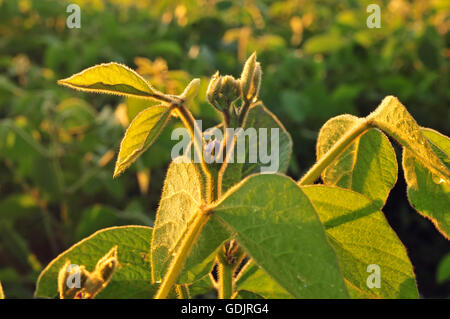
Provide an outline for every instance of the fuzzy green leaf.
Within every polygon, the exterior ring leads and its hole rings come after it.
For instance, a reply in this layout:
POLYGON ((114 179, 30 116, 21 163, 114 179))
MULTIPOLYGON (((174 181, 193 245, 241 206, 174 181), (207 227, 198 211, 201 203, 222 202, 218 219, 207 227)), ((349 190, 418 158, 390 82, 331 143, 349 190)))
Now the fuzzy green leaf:
MULTIPOLYGON (((197 166, 190 162, 185 162, 186 158, 178 157, 169 165, 154 226, 153 238, 151 245, 152 278, 154 282, 161 281, 172 259, 183 239, 192 221, 192 217, 203 203, 203 187, 202 178, 197 166)), ((209 272, 212 268, 217 248, 228 238, 228 234, 222 226, 214 221, 209 221, 204 227, 186 262, 182 272, 177 281, 180 284, 192 282, 201 278, 209 272)))
POLYGON ((417 298, 418 294, 412 266, 405 248, 395 233, 390 227, 383 214, 368 198, 358 193, 345 189, 320 185, 301 187, 311 201, 325 227, 328 238, 337 254, 340 267, 343 273, 350 295, 354 298, 417 298), (372 264, 379 265, 381 272, 381 288, 368 288, 367 279, 371 273, 367 273, 367 267, 372 264))
POLYGON ((163 105, 156 105, 148 108, 138 114, 133 120, 129 126, 122 140, 118 156, 115 167, 114 176, 115 178, 119 175, 127 168, 144 152, 150 147, 159 135, 167 123, 170 115, 170 108, 163 105))
MULTIPOLYGON (((413 153, 408 149, 404 147, 403 154, 403 159, 402 163, 408 188, 407 192, 409 201, 414 208, 424 216, 430 219, 441 233, 448 238, 450 237, 450 184, 445 182, 444 180, 436 176, 419 161, 415 157, 413 153)), ((450 166, 450 139, 446 136, 434 130, 422 128, 422 131, 435 153, 446 166, 450 166)))
POLYGON ((150 267, 148 255, 152 233, 151 227, 137 226, 124 226, 120 227, 114 227, 101 230, 77 243, 54 259, 41 273, 38 279, 35 297, 40 298, 56 298, 58 295, 57 280, 58 272, 68 259, 73 264, 84 265, 88 271, 92 271, 100 258, 104 256, 114 246, 118 245, 118 256, 119 264, 108 285, 99 294, 96 298, 152 298, 157 289, 157 285, 151 285, 150 267))
POLYGON ((264 269, 275 281, 294 297, 299 298, 344 298, 348 297, 344 281, 339 269, 336 256, 326 238, 325 232, 311 203, 298 185, 291 179, 285 176, 274 174, 261 174, 248 177, 231 189, 224 197, 212 210, 214 214, 213 219, 217 219, 227 227, 232 235, 260 267, 264 269))
POLYGON ((155 91, 146 80, 137 73, 126 66, 112 62, 110 63, 96 65, 71 76, 71 77, 57 81, 60 84, 78 90, 97 93, 103 93, 144 98, 152 98, 155 91))
MULTIPOLYGON (((278 118, 261 103, 257 103, 250 108, 243 130, 253 128, 256 130, 257 140, 252 140, 246 137, 245 148, 246 154, 244 163, 229 163, 223 182, 223 191, 225 191, 245 177, 255 173, 260 173, 262 167, 267 167, 272 163, 262 163, 259 155, 255 163, 250 163, 249 154, 249 150, 254 149, 258 155, 259 147, 258 141, 262 138, 259 132, 260 128, 267 130, 267 154, 278 153, 278 168, 276 172, 284 173, 287 171, 292 153, 293 142, 290 135, 278 118), (271 148, 271 140, 276 138, 271 132, 271 128, 278 129, 278 141, 274 140, 274 144, 278 145, 278 151, 271 148)), ((237 146, 236 144, 235 151, 237 146)))
POLYGON ((236 281, 236 291, 248 291, 254 293, 263 297, 266 299, 289 299, 293 297, 273 279, 261 268, 254 263, 253 261, 249 261, 248 263, 239 275, 236 281))
MULTIPOLYGON (((370 129, 358 138, 341 154, 332 162, 322 174, 322 180, 327 185, 334 185, 353 190, 367 196, 381 209, 384 205, 390 191, 395 184, 397 179, 397 162, 395 152, 389 140, 382 132, 377 129, 370 129)), ((350 115, 342 115, 333 118, 326 122, 320 131, 316 146, 317 160, 323 157, 338 140, 354 125, 358 122, 358 118, 350 115)))
MULTIPOLYGON (((274 114, 267 109, 262 103, 259 103, 250 108, 244 127, 244 129, 255 128, 257 131, 261 128, 267 129, 267 153, 271 155, 271 143, 269 142, 272 138, 271 131, 272 128, 279 129, 279 140, 274 143, 278 143, 279 147, 278 153, 279 159, 277 172, 285 173, 288 168, 292 151, 293 142, 290 135, 283 125, 274 114)), ((248 176, 254 173, 260 173, 261 167, 264 166, 268 166, 269 164, 263 164, 259 157, 257 163, 251 163, 246 160, 243 167, 242 177, 248 176)), ((249 150, 254 146, 250 143, 247 144, 246 150, 249 150)), ((258 132, 258 142, 261 138, 258 132)), ((247 158, 248 160, 248 153, 247 158)))
POLYGON ((437 177, 444 180, 445 183, 450 183, 450 170, 442 162, 434 152, 429 142, 414 119, 401 102, 396 97, 390 96, 386 96, 376 110, 367 117, 367 120, 371 122, 379 128, 391 136, 410 151, 412 155, 437 177))

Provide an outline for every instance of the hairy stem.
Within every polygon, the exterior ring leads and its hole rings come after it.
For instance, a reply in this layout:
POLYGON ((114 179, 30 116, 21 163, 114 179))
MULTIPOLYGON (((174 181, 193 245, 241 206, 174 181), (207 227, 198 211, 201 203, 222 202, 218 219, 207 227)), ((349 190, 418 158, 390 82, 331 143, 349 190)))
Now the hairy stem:
POLYGON ((252 104, 250 101, 245 100, 243 105, 242 105, 241 109, 239 113, 239 118, 238 122, 240 127, 243 127, 245 123, 249 109, 252 104))
POLYGON ((184 125, 189 131, 191 138, 193 142, 195 152, 200 160, 202 170, 206 177, 206 192, 207 202, 211 203, 213 199, 212 196, 214 184, 213 186, 212 175, 204 160, 203 155, 203 135, 194 118, 191 112, 183 105, 174 105, 174 107, 177 111, 184 125))
POLYGON ((179 299, 191 299, 191 297, 188 285, 184 284, 180 285, 176 285, 176 290, 178 298, 179 299))
POLYGON ((320 176, 323 171, 332 163, 334 159, 338 156, 359 136, 367 130, 372 126, 371 122, 365 119, 361 119, 358 123, 353 126, 347 133, 342 136, 322 158, 314 164, 302 178, 298 181, 298 185, 306 185, 314 183, 320 176))
POLYGON ((219 271, 219 299, 230 299, 233 293, 233 267, 227 263, 219 261, 218 263, 219 271))
MULTIPOLYGON (((222 183, 228 164, 230 156, 231 157, 234 147, 236 140, 234 135, 228 149, 227 147, 228 141, 223 144, 223 150, 227 150, 218 174, 218 195, 220 199, 222 191, 222 183)), ((248 112, 250 108, 254 103, 250 103, 249 101, 245 101, 240 110, 237 119, 238 127, 244 127, 248 112)), ((230 123, 234 120, 230 115, 229 122, 230 123)), ((226 135, 226 126, 225 129, 225 135, 228 140, 230 137, 226 135)))
POLYGON ((166 273, 159 289, 155 296, 155 299, 165 299, 174 285, 178 277, 181 272, 185 262, 196 240, 202 229, 210 217, 210 212, 200 209, 196 213, 196 217, 189 231, 183 240, 177 253, 168 269, 166 273))
POLYGON ((176 96, 173 96, 167 95, 161 92, 156 92, 150 95, 149 99, 153 99, 157 100, 171 104, 175 103, 180 102, 180 98, 176 96))

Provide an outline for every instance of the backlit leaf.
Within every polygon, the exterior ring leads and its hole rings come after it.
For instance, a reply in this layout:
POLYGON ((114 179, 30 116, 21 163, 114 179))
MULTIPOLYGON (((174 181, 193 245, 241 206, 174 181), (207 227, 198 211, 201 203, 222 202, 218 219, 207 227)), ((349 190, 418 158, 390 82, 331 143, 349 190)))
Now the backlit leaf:
POLYGON ((382 212, 366 197, 353 191, 340 188, 318 185, 301 187, 315 207, 320 219, 325 227, 327 236, 335 251, 351 297, 356 298, 417 298, 418 294, 412 265, 409 259, 405 248, 386 220, 382 212), (380 266, 381 283, 380 288, 368 288, 367 281, 371 272, 367 272, 367 267, 373 264, 380 266))
POLYGON ((96 65, 87 69, 68 78, 57 81, 59 84, 83 91, 98 93, 103 93, 144 98, 151 98, 155 91, 146 80, 137 73, 126 66, 112 62, 110 63, 96 65))
MULTIPOLYGON (((450 185, 440 178, 434 176, 422 163, 417 160, 409 149, 404 148, 403 153, 403 160, 402 162, 406 180, 408 187, 407 191, 409 201, 414 208, 423 215, 431 220, 442 234, 448 238, 450 237, 450 185)), ((450 138, 433 130, 423 128, 422 131, 436 154, 447 167, 450 166, 450 138)))
MULTIPOLYGON (((183 162, 187 159, 179 156, 171 164, 168 169, 154 226, 154 230, 151 248, 152 276, 154 282, 161 281, 171 261, 187 231, 192 221, 192 217, 198 210, 203 202, 203 187, 202 178, 196 165, 190 162, 183 162)), ((228 238, 228 234, 222 226, 216 222, 210 220, 204 227, 186 262, 182 273, 178 279, 177 283, 189 283, 199 279, 211 271, 215 257, 217 248, 228 238)))
MULTIPOLYGON (((362 135, 355 139, 353 143, 344 150, 326 169, 322 174, 322 179, 325 184, 330 185, 334 185, 354 190, 367 196, 376 204, 378 208, 382 208, 388 196, 390 191, 395 184, 397 179, 397 162, 395 152, 389 140, 382 132, 377 129, 370 129, 362 135)), ((317 160, 323 157, 331 148, 352 126, 358 122, 358 118, 350 115, 342 115, 333 118, 326 122, 320 131, 316 146, 317 160)))
POLYGON ((275 281, 294 297, 299 298, 344 298, 348 297, 344 281, 339 269, 336 256, 326 238, 325 232, 318 218, 314 208, 300 187, 292 180, 285 176, 274 174, 261 174, 248 177, 229 191, 213 210, 213 219, 217 219, 227 227, 232 235, 260 267, 264 269, 275 281))
POLYGON ((149 148, 159 135, 167 123, 170 113, 170 108, 163 105, 156 105, 148 108, 138 114, 133 120, 128 128, 120 145, 120 149, 115 168, 114 177, 118 176, 120 174, 127 168, 144 152, 149 148))
POLYGON ((431 146, 415 120, 397 98, 393 96, 386 96, 376 110, 366 118, 374 123, 378 127, 390 135, 410 151, 412 155, 416 158, 429 170, 437 177, 443 179, 445 183, 450 183, 450 171, 440 160, 433 151, 431 146))
POLYGON ((68 259, 73 264, 80 265, 84 265, 88 271, 92 271, 100 258, 104 256, 110 249, 116 245, 118 246, 118 256, 119 264, 108 285, 95 298, 152 298, 157 289, 157 285, 151 285, 150 266, 148 252, 150 248, 150 243, 152 235, 152 230, 150 227, 138 226, 122 226, 109 228, 99 231, 77 243, 54 259, 41 273, 38 279, 35 297, 42 298, 56 298, 58 295, 57 280, 58 272, 68 259))

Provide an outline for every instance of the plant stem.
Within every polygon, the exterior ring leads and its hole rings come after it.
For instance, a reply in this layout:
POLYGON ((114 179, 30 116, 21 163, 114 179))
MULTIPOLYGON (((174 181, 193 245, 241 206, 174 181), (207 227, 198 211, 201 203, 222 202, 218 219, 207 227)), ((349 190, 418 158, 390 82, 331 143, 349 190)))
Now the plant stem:
POLYGON ((304 185, 313 184, 320 176, 324 169, 328 167, 336 157, 342 153, 355 139, 372 126, 371 122, 365 119, 361 119, 359 123, 355 124, 351 129, 338 140, 324 156, 312 166, 304 176, 298 181, 298 185, 304 185))
POLYGON ((165 94, 156 90, 154 90, 154 93, 147 97, 144 98, 147 99, 152 99, 171 104, 177 104, 183 101, 182 100, 180 97, 173 95, 165 94))
POLYGON ((239 118, 238 122, 240 127, 243 127, 245 123, 249 109, 252 104, 254 104, 247 100, 245 100, 243 105, 239 113, 239 118))
POLYGON ((191 297, 188 285, 186 284, 182 284, 180 285, 176 285, 176 288, 178 299, 191 299, 191 297))
POLYGON ((226 262, 221 262, 220 259, 218 263, 219 271, 219 299, 230 299, 233 293, 233 274, 234 268, 226 262))
POLYGON ((195 242, 203 227, 206 223, 210 217, 210 212, 206 210, 200 209, 196 212, 196 217, 189 231, 180 246, 180 247, 166 273, 159 289, 155 296, 155 299, 165 299, 174 285, 178 277, 181 272, 185 262, 195 242))
POLYGON ((183 105, 174 105, 174 107, 177 111, 184 125, 188 129, 192 139, 195 151, 200 161, 201 166, 204 173, 206 177, 206 192, 207 202, 211 204, 212 200, 213 187, 214 187, 211 173, 204 160, 203 155, 203 135, 194 118, 191 112, 183 105))

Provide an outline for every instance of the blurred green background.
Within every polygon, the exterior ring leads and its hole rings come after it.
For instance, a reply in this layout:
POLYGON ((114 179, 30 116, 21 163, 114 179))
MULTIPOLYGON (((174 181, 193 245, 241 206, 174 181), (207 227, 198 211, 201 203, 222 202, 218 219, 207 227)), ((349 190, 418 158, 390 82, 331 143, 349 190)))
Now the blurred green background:
MULTIPOLYGON (((35 0, 0 0, 0 279, 8 298, 32 298, 37 275, 55 256, 77 241, 104 227, 127 224, 152 225, 173 143, 169 137, 176 120, 164 132, 162 138, 120 178, 113 180, 112 175, 116 153, 126 126, 136 113, 150 104, 113 96, 89 95, 57 86, 56 81, 98 63, 116 61, 136 69, 158 88, 168 93, 179 94, 192 77, 202 78, 201 93, 192 107, 195 115, 204 120, 203 128, 216 124, 219 116, 204 100, 208 79, 216 70, 237 77, 247 56, 256 50, 264 72, 261 97, 267 107, 279 117, 293 137, 295 153, 288 174, 297 179, 315 160, 315 142, 319 128, 331 117, 343 113, 365 116, 389 93, 398 96, 421 126, 433 128, 449 136, 450 124, 449 56, 450 2, 445 0, 387 1, 326 0, 322 1, 289 0, 285 1, 199 1, 86 0, 80 1, 35 0), (81 29, 66 28, 66 7, 70 2, 81 6, 81 29), (381 6, 381 29, 368 29, 366 6, 375 2, 381 6)), ((387 218, 405 245, 414 266, 421 297, 450 297, 450 246, 429 221, 417 214, 408 204, 403 176, 399 171, 399 180, 384 209, 387 218)))

